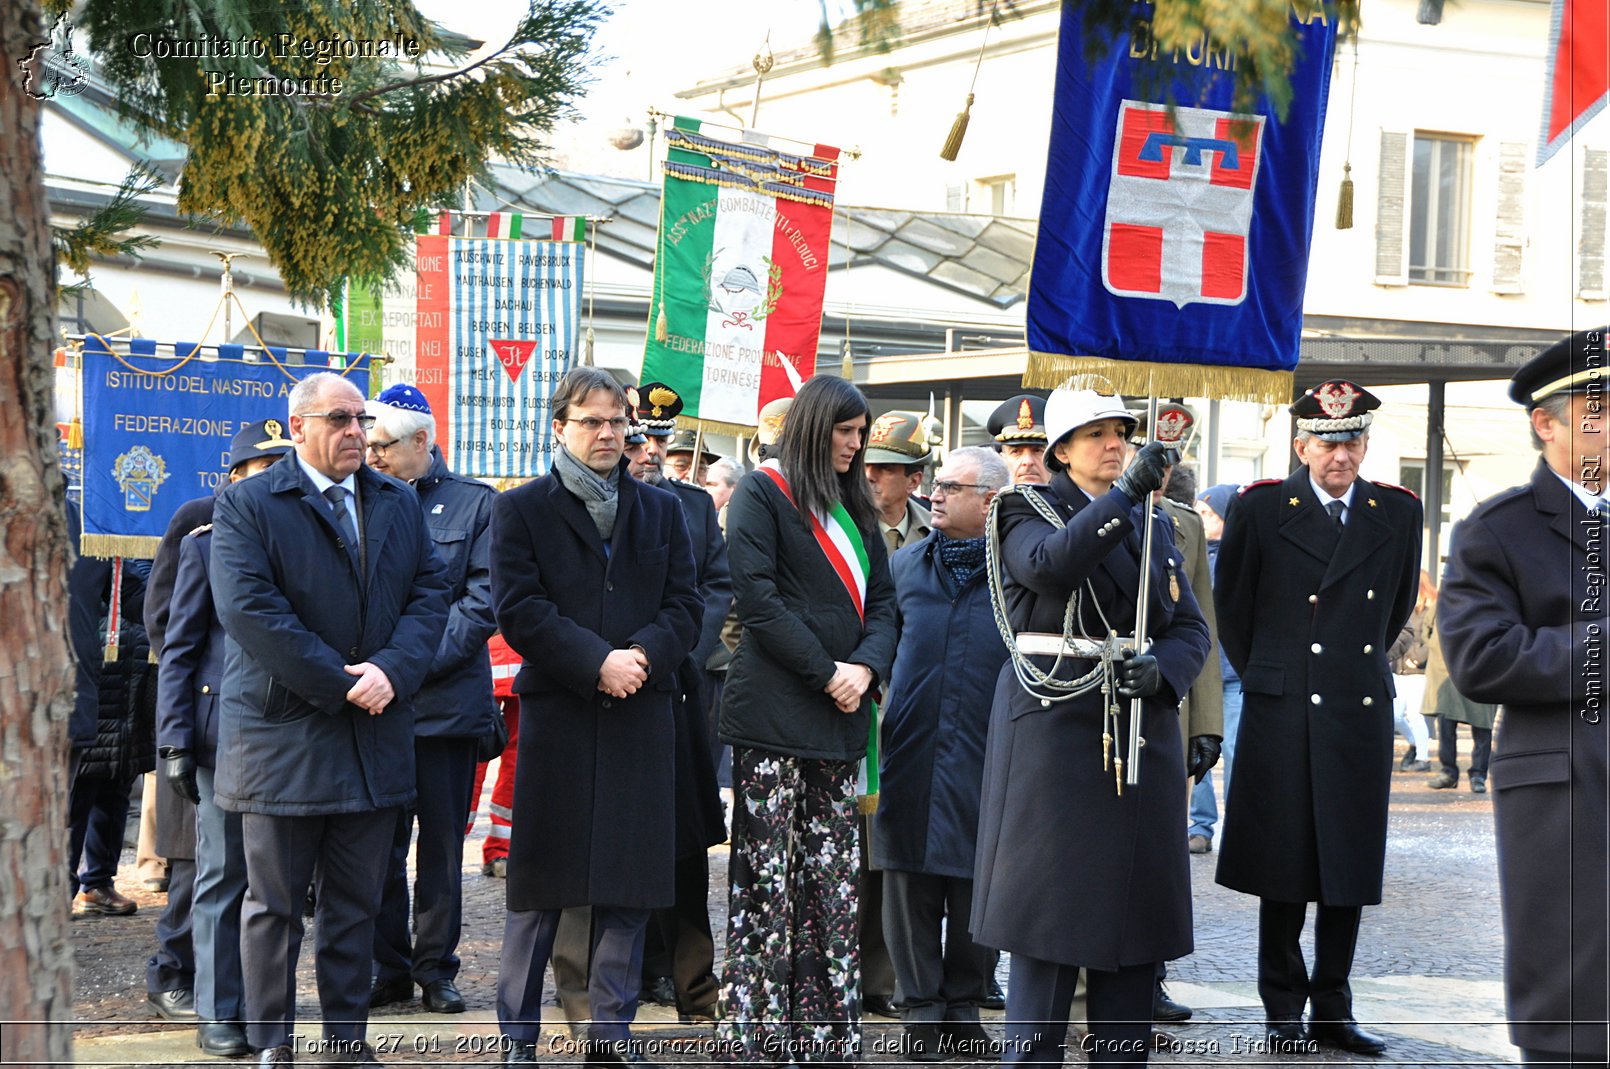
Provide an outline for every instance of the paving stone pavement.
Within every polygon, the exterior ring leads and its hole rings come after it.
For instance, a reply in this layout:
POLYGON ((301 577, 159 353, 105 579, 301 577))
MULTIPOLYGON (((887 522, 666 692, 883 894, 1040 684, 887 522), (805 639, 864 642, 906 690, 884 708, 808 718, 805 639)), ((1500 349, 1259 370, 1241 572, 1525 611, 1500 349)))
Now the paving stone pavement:
MULTIPOLYGON (((1503 1024, 1502 953, 1490 795, 1472 795, 1462 781, 1458 790, 1431 791, 1424 773, 1394 775, 1384 904, 1365 909, 1353 975, 1355 1014, 1363 1025, 1390 1041, 1385 1058, 1358 1057, 1324 1050, 1294 1055, 1261 1050, 1262 1016, 1256 993, 1256 901, 1213 883, 1214 854, 1192 856, 1196 953, 1169 966, 1170 995, 1196 1010, 1190 1023, 1168 1027, 1169 1045, 1151 1054, 1151 1065, 1326 1065, 1344 1063, 1422 1067, 1511 1065, 1518 1061, 1503 1024)), ((119 889, 141 904, 131 918, 98 917, 75 921, 72 930, 77 962, 75 1063, 86 1066, 227 1065, 228 1061, 201 1055, 194 1045, 194 1028, 158 1021, 145 1006, 144 971, 163 897, 146 892, 132 879, 132 856, 126 855, 119 889)), ((494 1004, 505 882, 481 874, 481 840, 486 832, 483 816, 465 851, 465 926, 458 983, 471 1011, 443 1018, 423 1013, 418 1003, 376 1010, 368 1034, 388 1066, 499 1063, 494 1004)), ((644 1005, 637 1028, 652 1061, 694 1064, 711 1060, 711 1030, 677 1023, 673 1010, 644 1005)), ((903 1062, 898 1022, 868 1016, 863 1042, 866 1061, 903 1062)), ((300 965, 298 1011, 304 1041, 319 1030, 310 930, 300 965)), ((547 1006, 540 1058, 556 1064, 580 1064, 556 1006, 547 1006)), ((721 951, 727 851, 711 850, 711 910, 721 951)), ((986 1027, 998 1038, 1001 1015, 985 1013, 986 1027)), ((321 1064, 322 1056, 303 1050, 298 1063, 321 1064)), ((1067 1064, 1084 1064, 1083 1054, 1073 1050, 1067 1064)))

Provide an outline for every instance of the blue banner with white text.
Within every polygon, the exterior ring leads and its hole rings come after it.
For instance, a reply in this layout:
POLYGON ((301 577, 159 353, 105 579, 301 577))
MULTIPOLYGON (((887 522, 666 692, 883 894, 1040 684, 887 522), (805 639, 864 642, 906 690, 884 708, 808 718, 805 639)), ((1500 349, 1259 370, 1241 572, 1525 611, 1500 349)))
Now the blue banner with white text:
POLYGON ((367 397, 369 370, 367 357, 311 351, 292 357, 286 350, 271 347, 272 360, 260 350, 237 345, 207 346, 204 354, 194 342, 162 343, 136 338, 113 349, 95 335, 85 339, 82 354, 83 437, 82 552, 89 557, 152 557, 174 511, 185 501, 212 493, 227 476, 231 439, 244 423, 271 418, 287 419, 289 393, 304 376, 325 370, 343 374, 367 397))

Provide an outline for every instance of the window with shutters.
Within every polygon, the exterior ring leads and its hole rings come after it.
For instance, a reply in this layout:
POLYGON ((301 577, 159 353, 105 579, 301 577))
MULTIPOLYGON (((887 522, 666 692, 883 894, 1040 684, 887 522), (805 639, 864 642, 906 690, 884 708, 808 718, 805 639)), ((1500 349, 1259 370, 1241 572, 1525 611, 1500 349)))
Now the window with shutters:
POLYGON ((945 210, 951 212, 965 212, 967 208, 965 187, 961 184, 946 184, 946 203, 945 210))
POLYGON ((1015 207, 1015 174, 981 179, 976 182, 979 208, 994 216, 1007 216, 1013 214, 1015 207))
POLYGON ((1493 245, 1492 289, 1495 293, 1518 294, 1524 291, 1524 266, 1526 242, 1525 221, 1525 182, 1529 166, 1530 146, 1522 142, 1502 142, 1499 148, 1496 215, 1493 245))
POLYGON ((1600 149, 1588 149, 1584 151, 1582 175, 1578 187, 1579 193, 1580 227, 1578 241, 1578 297, 1591 300, 1604 300, 1607 296, 1606 273, 1606 237, 1607 183, 1607 158, 1610 154, 1600 149))
POLYGON ((1413 283, 1466 286, 1470 274, 1468 261, 1472 144, 1470 139, 1417 133, 1414 139, 1410 190, 1408 279, 1413 283))

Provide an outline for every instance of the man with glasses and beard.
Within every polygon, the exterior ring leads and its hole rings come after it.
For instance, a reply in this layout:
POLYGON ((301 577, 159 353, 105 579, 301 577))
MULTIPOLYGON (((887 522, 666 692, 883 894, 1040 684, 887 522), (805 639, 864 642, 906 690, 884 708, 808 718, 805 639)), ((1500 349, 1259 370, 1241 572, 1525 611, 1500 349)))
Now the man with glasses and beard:
POLYGON ((541 1026, 542 985, 563 909, 592 906, 587 1059, 596 1064, 641 1063, 642 1055, 627 1042, 638 999, 643 935, 651 912, 674 902, 675 687, 703 618, 687 524, 677 496, 626 476, 623 448, 629 423, 625 390, 605 371, 579 366, 554 387, 552 431, 557 444, 549 474, 497 497, 492 522, 492 593, 500 632, 524 662, 513 687, 521 700, 522 718, 508 871, 507 912, 498 986, 498 1018, 507 1041, 506 1064, 534 1063, 541 1026))
POLYGON ((391 839, 400 808, 414 800, 413 702, 446 625, 447 581, 412 489, 363 465, 369 417, 360 390, 340 375, 321 371, 300 381, 289 397, 290 453, 261 475, 225 489, 215 506, 210 575, 216 608, 228 637, 214 794, 220 808, 241 813, 248 886, 241 916, 246 1037, 264 1065, 292 1065, 296 968, 308 885, 316 885, 316 956, 324 1045, 340 1062, 375 1063, 374 1051, 365 1042, 373 931, 391 839))

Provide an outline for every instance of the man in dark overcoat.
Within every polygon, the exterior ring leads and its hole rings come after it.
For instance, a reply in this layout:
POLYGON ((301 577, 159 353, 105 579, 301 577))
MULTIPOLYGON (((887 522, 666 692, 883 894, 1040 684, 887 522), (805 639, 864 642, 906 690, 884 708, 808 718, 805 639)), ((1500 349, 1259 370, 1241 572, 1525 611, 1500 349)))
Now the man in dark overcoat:
POLYGON ((891 557, 901 631, 882 720, 878 808, 873 818, 872 863, 884 872, 883 927, 902 998, 908 1053, 917 1060, 936 1061, 959 1052, 983 1057, 989 1048, 977 1014, 992 978, 995 952, 974 942, 968 932, 985 743, 992 692, 1007 651, 994 621, 985 569, 985 521, 990 503, 1011 477, 1002 458, 986 448, 953 450, 934 477, 931 533, 891 557))
POLYGON ((1109 677, 1099 659, 1024 654, 1031 665, 1067 684, 1094 671, 1105 677, 1121 710, 1110 756, 1126 758, 1131 698, 1141 698, 1139 782, 1117 791, 1118 768, 1103 768, 1104 697, 1096 682, 1063 701, 1024 689, 1010 661, 999 673, 987 740, 971 922, 975 942, 1012 953, 1005 1062, 1059 1061, 1077 971, 1086 970, 1094 1061, 1145 1061, 1157 964, 1192 952, 1189 861, 1179 822, 1187 800, 1176 708, 1211 650, 1208 632, 1189 585, 1183 579, 1167 522, 1150 510, 1148 496, 1162 484, 1164 446, 1150 444, 1125 471, 1126 439, 1136 423, 1120 399, 1084 390, 1058 390, 1046 401, 1050 485, 1003 494, 998 514, 1006 610, 1014 632, 1050 636, 1060 647, 1069 601, 1078 598, 1074 627, 1083 637, 1134 636, 1144 529, 1149 517, 1154 529, 1145 653, 1129 655, 1109 677), (1035 507, 1029 493, 1040 497, 1057 522, 1035 507))
POLYGON ((496 630, 490 596, 490 519, 494 492, 489 485, 451 471, 436 443, 436 423, 424 395, 413 385, 397 383, 384 390, 368 407, 378 418, 368 445, 371 466, 412 486, 450 583, 448 622, 415 701, 416 802, 400 811, 376 932, 371 1007, 412 999, 417 982, 425 1011, 458 1014, 467 1008, 455 985, 462 918, 462 858, 480 740, 493 733, 496 715, 488 642, 496 630), (411 841, 416 864, 411 909, 407 877, 407 861, 411 841))
POLYGON ((621 448, 628 424, 626 394, 608 373, 584 366, 568 373, 555 388, 553 432, 559 443, 550 474, 499 496, 493 510, 492 596, 500 632, 525 663, 514 683, 523 710, 508 877, 508 908, 499 978, 498 1013, 510 1063, 534 1061, 541 1022, 541 989, 561 913, 566 907, 593 906, 589 1059, 625 1063, 639 1058, 625 1043, 638 1000, 643 934, 650 911, 672 904, 675 843, 675 698, 678 670, 698 636, 703 613, 683 511, 675 495, 627 476, 621 448))
POLYGON ((1580 331, 1549 348, 1515 374, 1509 396, 1526 407, 1540 461, 1529 483, 1491 497, 1457 527, 1439 601, 1437 624, 1451 680, 1468 699, 1504 705, 1490 763, 1505 944, 1505 987, 1511 1041, 1522 1049, 1523 1062, 1604 1066, 1610 1001, 1607 991, 1607 785, 1610 725, 1606 707, 1607 636, 1610 632, 1604 575, 1607 537, 1606 464, 1610 464, 1603 393, 1606 368, 1605 330, 1580 331))
POLYGON ((1303 465, 1285 479, 1256 482, 1243 489, 1228 515, 1216 565, 1219 638, 1245 692, 1229 806, 1239 815, 1223 837, 1217 882, 1260 898, 1259 985, 1271 1041, 1284 1047, 1312 1041, 1357 1053, 1381 1054, 1386 1043, 1356 1026, 1348 984, 1362 906, 1381 902, 1393 740, 1393 684, 1386 651, 1412 613, 1417 591, 1423 513, 1414 494, 1358 477, 1378 399, 1351 383, 1337 380, 1320 384, 1291 406, 1299 430, 1294 446, 1303 465), (1313 973, 1305 968, 1298 942, 1309 902, 1317 902, 1313 973), (1301 1018, 1306 1003, 1312 1011, 1307 1033, 1301 1018))
POLYGON ((242 959, 248 1038, 264 1064, 291 1064, 296 970, 308 883, 316 886, 316 960, 325 1045, 338 1059, 373 1060, 373 1051, 363 1042, 368 1014, 373 928, 398 808, 414 799, 413 702, 445 625, 447 584, 412 488, 363 466, 368 422, 362 392, 340 375, 321 371, 300 381, 290 394, 289 430, 296 448, 260 476, 237 483, 220 495, 215 506, 210 573, 215 604, 228 638, 214 793, 220 807, 240 813, 249 884, 242 911, 242 959))

